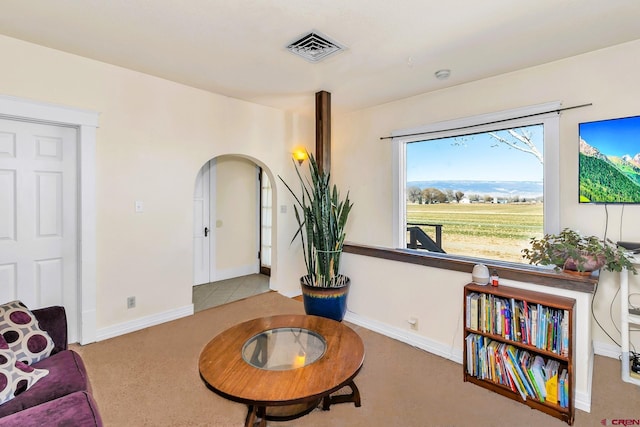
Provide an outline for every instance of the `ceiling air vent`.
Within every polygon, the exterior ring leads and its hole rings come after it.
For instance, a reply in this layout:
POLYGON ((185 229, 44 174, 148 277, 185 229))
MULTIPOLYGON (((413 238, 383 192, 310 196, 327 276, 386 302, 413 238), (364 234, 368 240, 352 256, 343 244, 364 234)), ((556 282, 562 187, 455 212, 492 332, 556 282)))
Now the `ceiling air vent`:
POLYGON ((287 47, 288 50, 310 62, 317 62, 329 56, 342 51, 344 47, 338 43, 332 40, 328 37, 316 31, 313 31, 303 36, 296 41, 291 43, 287 47))

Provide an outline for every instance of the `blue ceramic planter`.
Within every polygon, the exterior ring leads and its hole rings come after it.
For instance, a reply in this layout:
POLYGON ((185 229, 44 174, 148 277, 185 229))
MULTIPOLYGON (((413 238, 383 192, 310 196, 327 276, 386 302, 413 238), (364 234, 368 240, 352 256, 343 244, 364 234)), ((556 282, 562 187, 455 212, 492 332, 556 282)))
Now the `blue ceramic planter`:
POLYGON ((304 305, 306 314, 319 316, 332 319, 341 322, 346 312, 348 293, 351 279, 347 278, 344 285, 340 287, 315 287, 304 284, 301 278, 301 285, 304 305))

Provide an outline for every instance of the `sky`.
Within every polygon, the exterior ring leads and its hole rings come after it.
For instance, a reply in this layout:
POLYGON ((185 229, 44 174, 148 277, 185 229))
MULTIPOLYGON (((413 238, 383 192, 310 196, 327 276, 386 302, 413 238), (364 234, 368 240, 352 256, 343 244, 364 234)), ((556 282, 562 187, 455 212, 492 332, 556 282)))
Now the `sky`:
POLYGON ((626 154, 632 157, 640 152, 640 116, 581 123, 579 129, 580 138, 606 155, 621 157, 626 154))
MULTIPOLYGON (((406 144, 406 165, 407 181, 452 180, 501 181, 543 181, 543 166, 534 155, 511 148, 484 133, 462 137, 446 138, 406 144)), ((521 128, 531 133, 532 139, 539 151, 543 153, 543 125, 534 125, 521 128)), ((506 131, 498 131, 501 136, 508 135, 506 131)), ((509 136, 510 141, 514 139, 509 136)))

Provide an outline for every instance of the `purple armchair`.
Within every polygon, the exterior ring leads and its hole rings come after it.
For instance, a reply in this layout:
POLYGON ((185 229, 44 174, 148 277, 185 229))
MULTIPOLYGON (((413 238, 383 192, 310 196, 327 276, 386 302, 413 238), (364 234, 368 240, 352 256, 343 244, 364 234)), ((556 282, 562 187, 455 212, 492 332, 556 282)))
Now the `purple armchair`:
POLYGON ((59 305, 31 311, 39 321, 40 328, 48 333, 56 346, 49 357, 33 364, 34 368, 47 369, 50 373, 27 390, 0 406, 0 427, 11 426, 19 426, 23 427, 48 425, 99 426, 103 425, 95 402, 91 394, 91 388, 85 367, 81 357, 67 346, 67 322, 65 309, 59 305))

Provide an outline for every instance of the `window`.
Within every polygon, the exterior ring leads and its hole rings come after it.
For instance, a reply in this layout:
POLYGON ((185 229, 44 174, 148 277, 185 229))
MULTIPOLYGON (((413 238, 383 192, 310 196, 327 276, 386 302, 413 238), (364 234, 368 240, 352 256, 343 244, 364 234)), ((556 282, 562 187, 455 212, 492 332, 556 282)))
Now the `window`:
POLYGON ((260 202, 261 206, 260 209, 260 257, 261 261, 260 272, 270 276, 272 248, 272 189, 269 177, 265 171, 260 168, 260 181, 261 185, 260 202))
POLYGON ((522 262, 521 250, 528 246, 531 237, 539 237, 546 232, 559 232, 558 116, 559 102, 429 125, 416 129, 403 130, 394 133, 395 181, 395 245, 399 247, 458 256, 517 262, 522 262))

